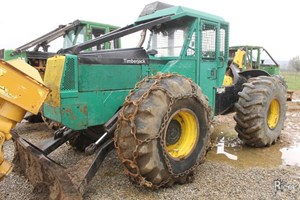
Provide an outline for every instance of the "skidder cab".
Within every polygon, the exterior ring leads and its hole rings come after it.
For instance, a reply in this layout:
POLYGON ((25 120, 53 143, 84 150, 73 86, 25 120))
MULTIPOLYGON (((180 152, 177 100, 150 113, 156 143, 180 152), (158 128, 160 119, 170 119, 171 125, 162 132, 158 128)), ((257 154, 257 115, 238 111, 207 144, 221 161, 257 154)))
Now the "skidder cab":
POLYGON ((45 77, 45 83, 51 90, 43 106, 43 112, 46 117, 61 123, 65 126, 56 133, 54 137, 42 146, 31 144, 15 135, 21 162, 27 166, 41 166, 33 170, 26 170, 27 177, 35 184, 43 183, 49 187, 50 191, 60 189, 55 197, 65 197, 80 198, 87 183, 91 180, 109 151, 115 148, 131 180, 140 185, 155 189, 177 183, 191 182, 196 166, 203 162, 209 145, 209 138, 211 131, 211 120, 213 116, 231 111, 235 102, 238 111, 235 117, 237 124, 236 129, 243 140, 248 144, 254 146, 266 146, 276 141, 282 128, 285 117, 285 101, 282 100, 286 90, 283 79, 277 77, 263 76, 256 77, 251 73, 247 74, 237 73, 237 81, 227 87, 222 85, 228 59, 229 25, 223 18, 184 7, 155 2, 146 6, 136 21, 132 24, 103 35, 90 41, 61 50, 61 54, 48 59, 45 77), (67 141, 80 150, 93 155, 94 159, 82 177, 75 178, 46 156, 67 141), (125 36, 139 31, 143 32, 136 47, 111 50, 103 50, 88 52, 84 50, 125 36), (36 179, 35 174, 44 174, 36 179), (33 159, 24 159, 29 156, 33 159))

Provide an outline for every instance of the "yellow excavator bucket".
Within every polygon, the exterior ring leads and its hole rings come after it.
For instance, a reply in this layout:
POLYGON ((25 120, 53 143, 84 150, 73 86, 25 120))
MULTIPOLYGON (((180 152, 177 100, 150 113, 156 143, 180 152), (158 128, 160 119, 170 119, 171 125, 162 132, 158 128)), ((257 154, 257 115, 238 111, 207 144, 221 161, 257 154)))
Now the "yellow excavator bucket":
POLYGON ((0 60, 0 179, 7 175, 11 172, 12 168, 12 164, 8 161, 4 159, 4 154, 2 146, 4 142, 12 138, 10 131, 16 124, 22 120, 26 112, 28 111, 34 114, 38 113, 40 108, 43 103, 49 92, 49 89, 43 85, 43 82, 38 71, 29 65, 24 61, 19 59, 8 61, 0 60))

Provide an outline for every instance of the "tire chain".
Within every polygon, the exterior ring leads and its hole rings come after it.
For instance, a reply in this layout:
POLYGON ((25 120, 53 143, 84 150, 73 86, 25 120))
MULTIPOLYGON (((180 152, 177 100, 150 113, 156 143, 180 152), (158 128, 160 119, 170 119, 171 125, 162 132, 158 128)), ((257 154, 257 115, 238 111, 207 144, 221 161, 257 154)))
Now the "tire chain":
MULTIPOLYGON (((114 142, 118 155, 121 160, 123 164, 129 163, 130 167, 136 169, 136 172, 131 172, 127 169, 125 173, 135 180, 141 185, 154 189, 157 189, 165 185, 170 181, 172 177, 177 178, 185 176, 193 176, 193 172, 199 164, 203 163, 204 159, 202 162, 197 161, 194 166, 187 170, 179 174, 175 174, 172 168, 168 155, 167 151, 163 148, 163 155, 170 175, 167 180, 162 181, 159 185, 155 185, 151 182, 146 180, 140 173, 137 165, 138 149, 141 144, 150 142, 153 140, 159 139, 162 147, 165 146, 163 136, 163 132, 169 119, 173 104, 179 100, 189 98, 194 98, 198 101, 203 105, 207 105, 204 101, 197 96, 196 91, 196 87, 192 80, 188 78, 187 79, 190 83, 192 90, 192 94, 188 95, 184 95, 174 96, 168 91, 163 88, 159 87, 160 80, 175 77, 180 77, 187 78, 183 76, 175 73, 169 74, 164 74, 158 73, 157 75, 149 77, 144 78, 142 81, 138 82, 132 90, 130 90, 129 94, 126 98, 122 108, 119 114, 119 118, 115 132, 114 138, 114 142), (160 90, 167 94, 170 100, 167 111, 164 117, 158 133, 156 136, 147 138, 143 140, 138 139, 136 135, 136 126, 134 122, 140 105, 150 94, 151 92, 156 90, 160 90), (118 132, 120 129, 120 119, 125 121, 130 122, 131 129, 130 131, 134 138, 136 147, 133 153, 133 161, 122 157, 122 153, 117 143, 118 132), (136 93, 143 83, 150 81, 150 80, 154 80, 154 81, 147 91, 137 100, 130 100, 130 97, 136 93), (134 105, 134 109, 133 113, 126 114, 125 111, 130 105, 134 105)), ((203 106, 207 113, 207 117, 209 121, 208 128, 208 138, 210 138, 211 130, 211 109, 207 106, 203 106)), ((205 150, 199 158, 204 158, 209 148, 209 145, 207 145, 205 150)))

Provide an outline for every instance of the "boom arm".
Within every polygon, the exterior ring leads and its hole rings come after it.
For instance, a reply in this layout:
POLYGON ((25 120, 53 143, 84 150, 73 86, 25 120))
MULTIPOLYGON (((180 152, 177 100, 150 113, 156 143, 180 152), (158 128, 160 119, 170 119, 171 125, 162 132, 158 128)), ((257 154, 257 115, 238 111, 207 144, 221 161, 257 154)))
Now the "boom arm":
POLYGON ((61 25, 57 28, 50 32, 34 40, 19 47, 14 51, 11 54, 12 56, 20 53, 25 51, 30 48, 34 46, 36 46, 36 50, 37 49, 41 46, 46 49, 46 45, 50 42, 64 35, 66 31, 70 30, 79 25, 81 21, 77 20, 73 22, 66 25, 61 25))
POLYGON ((64 53, 77 54, 83 50, 87 49, 100 44, 113 40, 141 30, 152 27, 159 24, 172 20, 171 16, 167 16, 160 18, 147 22, 137 25, 132 24, 103 35, 94 39, 78 45, 76 45, 72 47, 64 49, 61 50, 60 53, 64 53))

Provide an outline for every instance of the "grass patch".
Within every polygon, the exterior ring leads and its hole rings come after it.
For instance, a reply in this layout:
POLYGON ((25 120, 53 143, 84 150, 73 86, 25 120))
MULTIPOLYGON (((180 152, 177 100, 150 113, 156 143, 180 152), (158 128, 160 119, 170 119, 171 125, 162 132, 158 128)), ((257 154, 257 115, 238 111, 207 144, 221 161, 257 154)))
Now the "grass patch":
POLYGON ((285 79, 287 83, 289 91, 290 90, 300 90, 300 73, 294 72, 281 72, 281 75, 284 76, 285 79))

